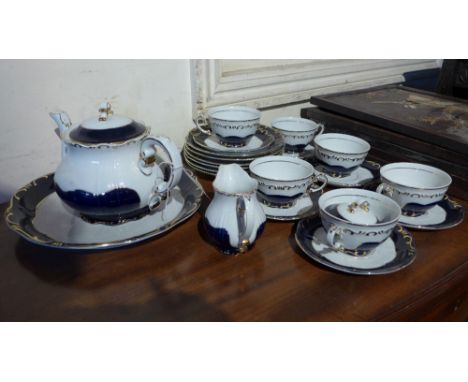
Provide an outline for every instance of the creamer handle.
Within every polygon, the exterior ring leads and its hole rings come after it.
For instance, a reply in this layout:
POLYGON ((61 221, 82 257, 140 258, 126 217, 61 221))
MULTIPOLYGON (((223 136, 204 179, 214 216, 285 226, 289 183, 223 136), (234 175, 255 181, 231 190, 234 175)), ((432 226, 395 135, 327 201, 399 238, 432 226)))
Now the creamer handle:
POLYGON ((245 200, 243 196, 238 196, 236 200, 236 215, 238 227, 238 243, 239 253, 243 253, 248 250, 250 243, 249 239, 246 237, 247 225, 247 208, 245 200))

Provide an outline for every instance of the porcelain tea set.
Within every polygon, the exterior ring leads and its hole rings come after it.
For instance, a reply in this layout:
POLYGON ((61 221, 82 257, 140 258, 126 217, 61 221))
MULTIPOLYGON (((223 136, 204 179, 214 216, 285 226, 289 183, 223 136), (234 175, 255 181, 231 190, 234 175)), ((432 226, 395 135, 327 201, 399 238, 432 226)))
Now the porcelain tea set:
POLYGON ((443 229, 459 224, 463 219, 463 209, 445 196, 452 180, 447 173, 431 166, 413 163, 392 163, 382 167, 366 160, 371 145, 363 139, 345 134, 324 133, 324 126, 313 121, 295 117, 284 117, 273 120, 270 127, 260 126, 260 111, 244 106, 224 106, 208 109, 206 115, 200 114, 195 121, 196 128, 189 133, 181 155, 176 145, 168 138, 150 135, 150 128, 127 117, 114 114, 110 104, 105 102, 99 106, 98 115, 73 126, 65 112, 50 114, 58 126, 57 133, 62 143, 62 159, 54 174, 47 175, 20 189, 13 197, 5 215, 8 226, 28 240, 42 245, 72 249, 88 249, 118 247, 159 235, 190 217, 200 206, 203 190, 194 175, 184 167, 183 160, 196 171, 209 175, 216 175, 213 183, 214 195, 204 215, 205 229, 215 245, 224 253, 235 254, 247 251, 261 235, 267 219, 292 221, 297 219, 296 241, 306 254, 322 264, 346 272, 361 274, 375 274, 392 272, 410 264, 415 254, 412 237, 402 226, 423 229, 443 229), (375 192, 360 188, 379 177, 381 181, 375 192), (323 193, 326 185, 340 188, 323 193))
POLYGON ((70 249, 90 249, 116 247, 131 244, 159 235, 190 217, 199 207, 203 191, 196 178, 184 169, 179 149, 169 138, 150 136, 150 128, 127 117, 114 114, 110 104, 105 102, 99 106, 98 115, 73 126, 66 112, 49 113, 59 128, 55 130, 62 143, 62 159, 54 174, 50 174, 35 180, 15 193, 5 214, 8 226, 26 239, 40 245, 70 249))
MULTIPOLYGON (((325 133, 323 125, 297 117, 282 117, 271 122, 272 128, 280 134, 284 143, 282 155, 267 155, 251 159, 247 170, 233 164, 219 164, 214 184, 215 198, 205 214, 205 223, 208 232, 220 250, 229 254, 245 252, 261 234, 266 218, 281 220, 300 220, 295 239, 307 254, 323 263, 346 272, 371 274, 386 273, 400 269, 413 261, 415 253, 412 236, 404 229, 405 219, 418 219, 437 206, 445 212, 445 219, 433 222, 438 229, 444 228, 443 223, 451 223, 447 216, 458 208, 455 203, 445 210, 441 203, 451 182, 450 176, 443 171, 426 165, 411 163, 394 163, 381 167, 374 164, 373 171, 361 172, 371 145, 361 138, 345 134, 325 133), (335 181, 352 179, 361 187, 376 179, 375 170, 379 170, 381 184, 373 191, 350 187, 344 182, 335 181), (305 211, 299 215, 297 207, 304 200, 308 200, 305 211), (321 194, 326 184, 341 187, 321 194), (313 143, 314 160, 310 161, 305 152, 309 151, 313 143)), ((222 145, 238 148, 246 146, 255 135, 255 128, 252 123, 259 124, 259 114, 242 107, 242 113, 237 107, 227 106, 208 110, 208 119, 223 118, 223 123, 216 121, 208 131, 199 122, 207 119, 202 117, 196 122, 197 128, 222 145)), ((463 217, 457 210, 455 219, 459 223, 463 217)))
POLYGON ((260 112, 254 108, 236 106, 209 108, 207 115, 201 114, 194 120, 196 128, 191 130, 187 136, 182 152, 185 163, 199 173, 211 176, 215 176, 218 170, 219 165, 224 164, 236 163, 247 171, 251 161, 264 156, 281 154, 283 150, 283 141, 279 132, 271 128, 259 124, 260 112))

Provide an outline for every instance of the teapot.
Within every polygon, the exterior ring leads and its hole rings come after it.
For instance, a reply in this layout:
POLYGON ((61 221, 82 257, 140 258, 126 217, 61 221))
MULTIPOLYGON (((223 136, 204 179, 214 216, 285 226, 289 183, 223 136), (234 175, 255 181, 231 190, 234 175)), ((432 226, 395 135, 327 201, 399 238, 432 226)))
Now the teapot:
POLYGON ((61 161, 54 175, 54 185, 56 193, 65 204, 83 217, 91 220, 116 223, 141 216, 163 208, 171 190, 179 183, 183 169, 182 161, 179 151, 174 143, 167 138, 150 136, 150 128, 125 116, 114 115, 110 104, 104 101, 99 108, 99 115, 85 120, 74 127, 66 112, 48 113, 58 126, 57 133, 62 143, 62 156, 61 161))
POLYGON ((259 238, 263 231, 266 220, 264 211, 257 198, 256 192, 258 184, 257 180, 252 178, 237 164, 230 164, 226 165, 220 165, 215 179, 213 183, 215 194, 205 213, 204 220, 206 231, 216 245, 223 253, 232 255, 245 252, 253 246, 255 240, 259 238))

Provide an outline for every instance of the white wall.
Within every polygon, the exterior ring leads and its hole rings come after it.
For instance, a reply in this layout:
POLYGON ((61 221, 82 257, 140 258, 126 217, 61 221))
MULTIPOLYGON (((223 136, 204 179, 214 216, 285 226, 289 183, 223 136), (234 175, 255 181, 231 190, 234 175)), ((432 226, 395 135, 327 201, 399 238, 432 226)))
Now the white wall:
MULTIPOLYGON (((50 111, 62 109, 68 112, 73 122, 78 123, 83 119, 97 114, 97 106, 103 101, 110 101, 116 113, 126 115, 151 126, 153 133, 169 136, 181 147, 188 130, 192 128, 192 108, 204 92, 211 87, 196 77, 190 78, 191 72, 197 74, 189 60, 0 60, 0 203, 6 202, 15 190, 39 176, 54 171, 60 160, 60 143, 54 132, 55 125, 48 115, 50 111)), ((377 60, 366 65, 389 65, 384 74, 384 81, 397 82, 404 71, 422 69, 439 65, 435 60, 387 60, 383 63, 377 60)), ((306 103, 262 111, 261 123, 269 125, 272 119, 281 116, 299 116, 301 108, 311 106, 306 103)), ((257 92, 254 79, 241 76, 231 86, 250 85, 257 92)), ((238 102, 228 90, 221 92, 223 84, 215 84, 213 89, 228 97, 226 103, 238 102)), ((340 65, 349 70, 345 60, 333 60, 331 67, 340 65)), ((217 60, 197 60, 210 67, 219 64, 217 60)), ((370 86, 382 81, 371 76, 372 72, 366 74, 372 77, 365 85, 370 86)), ((280 86, 280 95, 287 95, 288 81, 280 86)), ((288 74, 287 64, 278 74, 288 74)), ((300 99, 308 99, 310 90, 300 99)), ((291 67, 297 60, 286 61, 291 67)), ((248 75, 263 75, 262 71, 248 75)), ((240 86, 242 95, 246 90, 240 86)), ((360 71, 355 79, 363 75, 360 71)), ((262 66, 269 62, 262 60, 262 66)), ((255 62, 245 62, 255 66, 255 62)))
POLYGON ((55 169, 60 159, 60 143, 54 132, 55 125, 48 115, 49 111, 60 109, 67 111, 75 124, 83 119, 97 114, 97 106, 104 100, 110 101, 116 114, 127 115, 151 126, 153 133, 170 136, 180 147, 188 130, 192 127, 190 75, 189 60, 0 60, 0 203, 7 201, 15 190, 32 180, 55 169))

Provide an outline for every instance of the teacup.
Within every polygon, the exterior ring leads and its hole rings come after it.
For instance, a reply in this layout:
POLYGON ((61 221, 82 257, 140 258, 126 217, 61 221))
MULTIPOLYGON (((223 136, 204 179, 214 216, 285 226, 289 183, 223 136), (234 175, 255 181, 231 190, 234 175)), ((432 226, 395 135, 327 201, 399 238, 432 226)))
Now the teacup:
POLYGON ((388 238, 399 220, 401 214, 401 210, 398 204, 390 198, 378 193, 361 189, 346 188, 344 189, 338 189, 327 192, 320 196, 318 203, 322 224, 327 234, 327 240, 329 245, 334 248, 356 256, 369 254, 376 247, 388 238), (350 221, 339 214, 339 207, 343 204, 352 209, 357 205, 364 205, 376 219, 375 223, 371 224, 355 221, 350 221))
POLYGON ((323 189, 327 183, 326 177, 320 174, 315 177, 315 171, 313 166, 308 162, 298 158, 287 156, 267 156, 256 159, 250 163, 249 168, 252 177, 258 181, 257 195, 262 202, 272 207, 285 208, 292 206, 303 194, 307 192, 312 196, 323 189))
POLYGON ((417 216, 422 214, 443 199, 452 181, 450 175, 443 171, 437 168, 423 164, 402 162, 382 166, 380 173, 382 183, 379 185, 376 191, 386 195, 393 199, 402 209, 403 214, 409 216, 417 216))
POLYGON ((260 111, 251 107, 241 106, 221 106, 210 108, 207 112, 209 124, 207 125, 205 116, 201 115, 194 121, 198 129, 204 133, 210 135, 214 133, 222 145, 229 147, 240 147, 245 146, 256 132, 259 125, 260 117, 260 111))
POLYGON ((296 152, 302 152, 307 145, 313 140, 314 136, 322 134, 324 129, 323 125, 307 119, 296 117, 281 117, 283 118, 278 118, 272 121, 272 127, 280 132, 283 138, 285 145, 285 152, 295 153, 296 152))
POLYGON ((363 163, 370 149, 369 143, 362 139, 351 135, 332 133, 318 135, 314 140, 315 156, 324 166, 325 173, 331 174, 335 173, 343 175, 349 174, 363 163))

